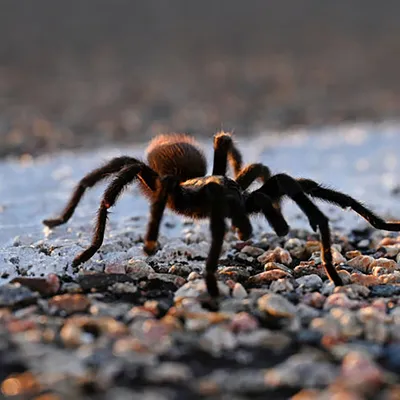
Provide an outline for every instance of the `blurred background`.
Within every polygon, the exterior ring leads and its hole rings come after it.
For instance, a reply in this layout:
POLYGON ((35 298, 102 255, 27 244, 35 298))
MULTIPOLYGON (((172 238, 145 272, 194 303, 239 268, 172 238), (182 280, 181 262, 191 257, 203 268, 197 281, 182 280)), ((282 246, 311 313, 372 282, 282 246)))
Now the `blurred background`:
POLYGON ((393 120, 400 116, 400 2, 395 0, 337 0, 330 2, 318 0, 249 0, 147 0, 143 1, 105 0, 72 0, 65 2, 50 0, 0 0, 0 156, 43 153, 68 148, 91 148, 109 144, 142 142, 160 132, 181 131, 210 137, 217 129, 234 130, 237 135, 250 135, 270 130, 284 131, 294 127, 330 125, 344 122, 393 120))

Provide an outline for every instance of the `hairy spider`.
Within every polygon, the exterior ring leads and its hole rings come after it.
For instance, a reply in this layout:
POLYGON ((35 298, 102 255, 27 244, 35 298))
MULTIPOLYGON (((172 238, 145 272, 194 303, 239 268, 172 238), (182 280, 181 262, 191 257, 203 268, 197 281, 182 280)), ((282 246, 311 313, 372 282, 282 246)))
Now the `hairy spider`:
POLYGON ((308 179, 295 179, 286 174, 271 175, 269 168, 261 163, 254 163, 243 167, 241 154, 228 133, 220 132, 214 136, 214 159, 212 175, 206 176, 206 159, 194 138, 182 134, 160 135, 152 140, 147 149, 148 164, 132 157, 117 157, 87 175, 80 181, 66 207, 58 218, 43 220, 45 226, 52 227, 65 223, 69 220, 86 189, 111 176, 115 176, 104 193, 98 212, 94 235, 90 246, 74 258, 72 266, 75 267, 91 258, 103 243, 108 211, 113 206, 125 187, 133 181, 138 180, 141 190, 151 203, 151 214, 144 242, 144 251, 150 255, 157 251, 157 241, 161 219, 166 206, 178 213, 195 219, 210 218, 211 246, 206 262, 205 271, 205 280, 208 292, 212 298, 218 297, 219 293, 215 274, 217 269, 226 229, 225 219, 230 218, 241 240, 246 240, 252 235, 252 228, 249 218, 250 214, 262 213, 278 236, 283 236, 288 233, 289 227, 280 210, 280 201, 286 196, 293 200, 307 217, 312 228, 320 231, 322 260, 328 277, 337 285, 342 285, 342 281, 332 263, 331 238, 328 219, 313 202, 310 197, 321 199, 345 209, 349 207, 363 217, 375 228, 390 231, 400 231, 400 222, 386 222, 359 202, 347 195, 324 187, 320 184, 308 179), (259 178, 263 186, 251 192, 246 189, 259 178), (234 180, 226 176, 228 161, 233 169, 234 180))

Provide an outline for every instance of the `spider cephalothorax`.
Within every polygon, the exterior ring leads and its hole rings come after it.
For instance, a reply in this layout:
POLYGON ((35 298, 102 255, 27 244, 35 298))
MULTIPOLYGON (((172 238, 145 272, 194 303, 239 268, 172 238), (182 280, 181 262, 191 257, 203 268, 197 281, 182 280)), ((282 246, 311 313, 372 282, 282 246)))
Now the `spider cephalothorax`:
POLYGON ((225 220, 230 218, 241 239, 250 238, 252 231, 249 215, 259 213, 264 215, 276 233, 281 236, 287 235, 289 228, 280 210, 279 203, 283 197, 288 197, 295 202, 307 217, 314 231, 319 230, 321 238, 321 255, 327 275, 337 285, 342 285, 342 281, 332 263, 331 238, 328 219, 313 202, 310 197, 320 199, 344 208, 351 208, 363 217, 376 228, 391 231, 400 231, 400 222, 386 222, 350 196, 324 187, 314 181, 306 179, 295 179, 285 174, 271 175, 269 168, 259 163, 242 166, 242 158, 229 133, 220 132, 214 136, 214 161, 212 175, 206 176, 206 159, 195 139, 186 135, 160 135, 151 141, 147 150, 148 164, 131 157, 118 157, 85 176, 78 184, 67 206, 58 218, 42 221, 46 226, 53 227, 64 223, 69 220, 86 189, 111 176, 115 177, 105 191, 99 209, 94 236, 91 245, 74 259, 73 266, 75 267, 91 258, 100 247, 103 241, 108 211, 115 203, 118 197, 126 186, 137 179, 142 191, 148 198, 151 204, 150 220, 145 238, 144 249, 147 254, 153 254, 156 250, 160 224, 166 206, 178 213, 193 218, 210 218, 211 246, 206 262, 205 279, 209 294, 215 299, 219 293, 215 273, 217 268, 226 229, 225 220), (256 180, 261 180, 261 187, 251 192, 246 189, 256 180), (228 162, 233 167, 234 179, 226 176, 228 162))

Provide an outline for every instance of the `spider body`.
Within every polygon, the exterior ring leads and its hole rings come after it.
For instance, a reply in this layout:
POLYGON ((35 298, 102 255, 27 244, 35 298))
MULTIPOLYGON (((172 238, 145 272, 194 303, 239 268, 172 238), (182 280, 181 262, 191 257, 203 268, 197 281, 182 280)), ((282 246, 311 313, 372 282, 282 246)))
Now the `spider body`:
POLYGON ((133 181, 137 180, 143 193, 150 201, 150 218, 144 242, 144 251, 148 254, 153 254, 157 249, 157 241, 161 220, 166 206, 177 213, 193 218, 210 218, 211 246, 206 262, 205 279, 208 291, 214 300, 219 294, 215 273, 217 268, 226 229, 226 219, 230 219, 237 230, 240 239, 248 239, 252 233, 252 228, 249 218, 250 214, 263 214, 277 235, 283 236, 288 233, 289 227, 280 210, 280 202, 285 196, 294 201, 307 217, 314 231, 319 230, 321 238, 321 257, 328 277, 337 285, 342 285, 342 281, 332 262, 331 239, 328 219, 313 202, 312 198, 320 199, 344 208, 351 208, 363 217, 376 228, 392 231, 400 231, 400 222, 386 222, 356 200, 345 194, 326 188, 314 181, 307 179, 295 179, 285 174, 271 175, 269 168, 261 163, 250 164, 243 167, 242 157, 229 134, 221 132, 214 136, 214 158, 212 175, 206 176, 207 167, 205 156, 194 138, 186 135, 159 135, 150 142, 147 151, 147 164, 133 157, 118 157, 85 176, 76 187, 69 202, 59 217, 42 221, 51 228, 64 223, 69 220, 86 189, 109 177, 114 177, 105 191, 99 208, 95 230, 91 245, 74 259, 73 268, 91 258, 102 245, 109 208, 113 206, 125 187, 133 181), (261 180, 261 187, 251 192, 247 189, 255 180, 261 180), (232 167, 234 174, 233 179, 226 176, 228 165, 232 167))
POLYGON ((170 202, 168 202, 168 206, 177 213, 197 219, 209 218, 212 210, 211 204, 205 203, 203 194, 205 186, 217 185, 222 188, 221 193, 228 200, 226 205, 225 214, 226 218, 230 219, 234 218, 236 208, 229 200, 233 199, 244 207, 244 200, 242 191, 240 190, 240 186, 233 180, 224 176, 206 176, 187 180, 180 183, 180 189, 174 197, 170 196, 170 202))
POLYGON ((201 149, 196 141, 190 136, 179 134, 173 134, 171 135, 160 135, 155 137, 150 143, 147 149, 147 155, 148 165, 161 176, 172 175, 176 177, 182 182, 195 178, 206 176, 207 168, 206 159, 201 149))

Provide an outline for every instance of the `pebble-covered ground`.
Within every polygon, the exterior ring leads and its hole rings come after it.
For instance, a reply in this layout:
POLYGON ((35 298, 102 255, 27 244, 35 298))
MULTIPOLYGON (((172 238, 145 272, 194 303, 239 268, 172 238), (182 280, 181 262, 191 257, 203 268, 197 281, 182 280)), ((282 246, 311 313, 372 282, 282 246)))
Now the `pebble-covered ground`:
MULTIPOLYGON (((335 288, 327 279, 321 264, 318 239, 293 205, 287 204, 284 210, 293 229, 287 237, 279 238, 260 220, 254 220, 255 236, 248 242, 239 242, 231 230, 227 234, 218 272, 222 297, 219 312, 211 312, 202 306, 206 290, 201 276, 209 246, 208 225, 180 219, 168 213, 164 220, 160 242, 162 249, 151 257, 145 257, 141 249, 147 214, 147 204, 134 187, 122 199, 111 216, 106 240, 100 251, 75 274, 70 267, 71 260, 90 240, 92 220, 101 188, 89 192, 69 225, 50 231, 42 229, 40 219, 56 214, 64 204, 73 186, 84 173, 122 149, 104 149, 91 153, 55 155, 34 160, 24 159, 0 163, 0 275, 0 386, 3 397, 19 399, 222 399, 400 399, 400 236, 371 229, 350 212, 323 206, 332 221, 334 262, 347 286, 335 288)), ((238 139, 247 161, 260 160, 269 164, 273 170, 317 179, 359 198, 385 216, 400 217, 398 190, 399 126, 377 125, 336 128, 310 134, 299 132, 284 138, 263 135, 250 141, 238 139)), ((138 155, 144 150, 139 147, 123 150, 138 155)), ((211 143, 206 143, 207 154, 211 156, 211 143)))

